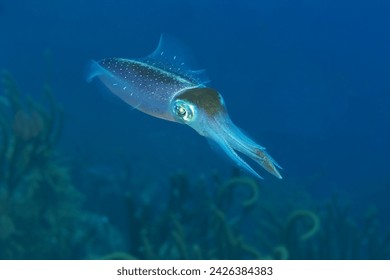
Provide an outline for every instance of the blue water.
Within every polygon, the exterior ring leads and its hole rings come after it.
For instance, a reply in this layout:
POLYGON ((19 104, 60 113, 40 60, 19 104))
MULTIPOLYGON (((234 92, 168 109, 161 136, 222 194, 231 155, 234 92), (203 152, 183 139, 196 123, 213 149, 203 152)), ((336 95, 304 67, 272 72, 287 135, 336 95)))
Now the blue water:
POLYGON ((110 57, 134 58, 146 56, 154 50, 163 31, 178 38, 190 47, 200 66, 207 70, 211 83, 224 97, 230 115, 236 124, 265 147, 283 168, 281 181, 258 169, 265 178, 261 188, 275 188, 284 194, 278 204, 284 204, 284 199, 304 190, 311 198, 311 205, 318 205, 336 193, 351 206, 350 216, 359 221, 371 206, 377 207, 379 223, 384 233, 389 219, 390 176, 388 161, 390 154, 390 51, 390 3, 386 1, 316 0, 287 1, 283 0, 247 1, 194 1, 110 0, 92 1, 41 1, 5 0, 0 2, 0 68, 7 69, 14 77, 22 91, 33 96, 39 96, 45 75, 45 53, 50 53, 52 70, 50 80, 56 99, 64 110, 65 124, 58 148, 68 158, 74 185, 84 193, 88 210, 108 216, 118 228, 125 227, 121 214, 124 208, 116 207, 118 196, 127 192, 126 186, 116 186, 120 190, 112 197, 102 195, 97 205, 87 198, 96 195, 95 190, 84 186, 90 181, 86 176, 100 176, 108 180, 107 186, 123 167, 123 162, 127 162, 131 171, 131 182, 138 186, 135 191, 140 197, 147 196, 158 209, 164 207, 158 198, 165 195, 170 176, 179 170, 184 170, 192 182, 201 176, 210 178, 215 170, 224 179, 231 174, 232 164, 212 150, 205 139, 186 126, 164 121, 145 115, 112 96, 101 92, 92 84, 86 83, 84 72, 88 60, 110 57))

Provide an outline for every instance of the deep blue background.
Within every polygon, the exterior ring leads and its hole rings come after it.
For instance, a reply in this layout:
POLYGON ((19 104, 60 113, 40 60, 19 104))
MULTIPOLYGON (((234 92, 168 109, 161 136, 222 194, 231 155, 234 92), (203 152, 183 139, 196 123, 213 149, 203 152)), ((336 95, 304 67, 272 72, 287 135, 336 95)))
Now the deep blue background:
MULTIPOLYGON (((167 32, 179 38, 191 47, 201 66, 208 71, 212 85, 223 94, 230 114, 236 124, 266 147, 274 158, 284 167, 283 174, 286 187, 303 184, 309 192, 321 198, 336 190, 348 197, 358 209, 375 203, 386 218, 390 210, 388 205, 390 175, 389 171, 390 71, 390 2, 381 0, 361 1, 317 0, 211 1, 207 0, 187 1, 176 0, 154 1, 143 0, 57 1, 48 0, 34 1, 13 0, 0 2, 0 68, 6 68, 14 75, 24 92, 34 95, 40 91, 45 72, 44 53, 50 51, 53 59, 52 83, 59 101, 65 110, 66 124, 61 146, 63 150, 77 160, 96 164, 96 169, 109 173, 117 158, 122 155, 131 160, 134 172, 138 176, 151 176, 157 181, 163 181, 179 168, 196 175, 210 173, 214 168, 223 174, 229 173, 231 165, 212 151, 205 140, 188 127, 155 119, 130 108, 120 101, 100 93, 94 86, 85 82, 84 68, 89 59, 99 59, 107 57, 142 57, 153 51, 157 44, 161 32, 167 32)), ((266 175, 266 183, 272 185, 273 177, 266 175)))

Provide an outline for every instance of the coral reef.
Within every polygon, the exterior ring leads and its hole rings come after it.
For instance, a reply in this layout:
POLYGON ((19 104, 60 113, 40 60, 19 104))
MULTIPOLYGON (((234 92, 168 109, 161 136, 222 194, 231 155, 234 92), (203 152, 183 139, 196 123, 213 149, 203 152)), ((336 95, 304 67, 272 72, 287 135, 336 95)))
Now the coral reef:
MULTIPOLYGON (((48 104, 47 109, 36 101, 21 94, 8 72, 2 72, 3 95, 0 96, 0 249, 0 259, 71 259, 84 258, 93 251, 86 251, 90 244, 97 235, 97 229, 100 222, 91 223, 93 215, 80 210, 80 205, 82 198, 81 193, 75 188, 72 182, 69 169, 55 147, 60 135, 63 121, 62 112, 52 98, 51 89, 47 84, 44 88, 44 97, 48 104)), ((113 250, 115 246, 108 249, 113 250)))
POLYGON ((263 208, 261 212, 266 215, 267 219, 262 220, 259 224, 258 229, 258 234, 259 246, 264 250, 270 252, 268 258, 281 259, 390 259, 390 231, 383 232, 378 225, 378 219, 375 213, 371 211, 365 218, 365 222, 361 225, 356 221, 352 217, 348 210, 347 204, 341 202, 336 195, 332 199, 324 204, 321 204, 310 210, 290 210, 289 214, 281 215, 269 208, 263 208))
POLYGON ((30 98, 24 98, 19 92, 11 77, 7 72, 2 72, 2 83, 4 95, 1 96, 0 113, 0 218, 0 259, 72 258, 74 253, 70 233, 74 228, 74 218, 77 214, 75 210, 80 201, 80 194, 76 191, 71 182, 68 170, 61 162, 60 158, 53 147, 58 140, 62 124, 62 114, 51 97, 51 91, 49 86, 45 86, 44 92, 49 104, 49 109, 47 110, 30 98))
POLYGON ((192 187, 187 176, 181 172, 171 176, 168 198, 163 211, 157 215, 152 204, 140 204, 140 199, 130 192, 127 197, 131 229, 129 237, 131 241, 130 254, 139 259, 216 259, 259 258, 260 254, 246 242, 244 236, 239 233, 240 226, 245 222, 245 216, 249 214, 258 198, 258 184, 250 178, 239 177, 233 178, 222 184, 213 191, 208 191, 206 181, 200 180, 192 187), (234 217, 230 220, 227 216, 228 210, 234 197, 235 188, 242 188, 249 191, 249 198, 245 198, 236 205, 234 217))
POLYGON ((193 183, 182 171, 171 177, 166 202, 160 197, 159 203, 165 206, 158 210, 151 199, 143 200, 135 191, 127 194, 130 248, 126 253, 129 258, 146 259, 386 259, 390 257, 390 234, 381 232, 377 226, 376 215, 367 215, 365 224, 360 228, 353 221, 346 208, 339 200, 333 199, 324 205, 312 201, 312 205, 292 204, 286 208, 287 202, 267 201, 268 197, 260 189, 258 182, 251 178, 234 175, 226 181, 222 181, 217 175, 210 182, 201 177, 193 183))

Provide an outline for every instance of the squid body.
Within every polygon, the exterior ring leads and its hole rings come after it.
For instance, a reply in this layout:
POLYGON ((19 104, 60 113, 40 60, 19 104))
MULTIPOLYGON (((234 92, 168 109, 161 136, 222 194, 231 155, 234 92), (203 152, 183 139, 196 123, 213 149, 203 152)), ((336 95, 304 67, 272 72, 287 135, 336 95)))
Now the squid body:
POLYGON ((147 57, 138 59, 107 58, 99 61, 91 61, 88 69, 87 80, 97 79, 114 94, 133 107, 149 115, 166 120, 185 124, 193 128, 201 135, 213 141, 239 166, 258 178, 263 178, 239 154, 245 155, 251 159, 278 178, 282 178, 278 170, 279 166, 273 158, 268 155, 264 148, 245 135, 231 120, 227 112, 223 98, 218 91, 205 85, 208 81, 204 70, 191 70, 188 54, 180 43, 175 39, 167 35, 163 34, 156 50, 147 57))

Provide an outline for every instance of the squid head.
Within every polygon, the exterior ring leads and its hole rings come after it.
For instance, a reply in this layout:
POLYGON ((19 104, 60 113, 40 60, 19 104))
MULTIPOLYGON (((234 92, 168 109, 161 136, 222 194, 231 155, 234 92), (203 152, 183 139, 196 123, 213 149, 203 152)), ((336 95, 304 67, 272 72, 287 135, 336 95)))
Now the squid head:
POLYGON ((246 170, 255 176, 261 178, 261 177, 252 167, 239 156, 238 152, 243 154, 252 159, 270 173, 281 179, 282 177, 277 169, 281 167, 267 153, 264 147, 257 144, 242 132, 231 120, 228 114, 222 97, 216 90, 211 88, 202 87, 185 90, 174 98, 172 102, 172 112, 176 121, 188 125, 194 129, 201 135, 215 142, 237 165, 246 170))

